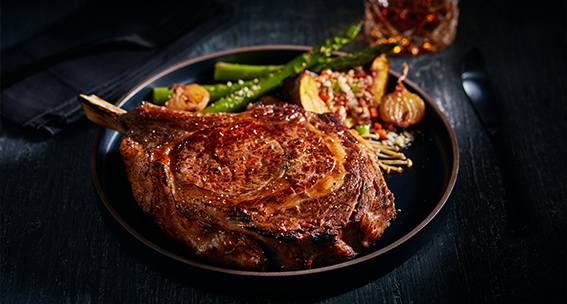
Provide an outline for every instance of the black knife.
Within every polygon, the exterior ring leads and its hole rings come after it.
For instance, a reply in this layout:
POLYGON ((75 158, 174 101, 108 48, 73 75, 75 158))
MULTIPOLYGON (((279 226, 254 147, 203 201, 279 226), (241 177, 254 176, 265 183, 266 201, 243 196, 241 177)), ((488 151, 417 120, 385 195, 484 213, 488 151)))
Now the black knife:
POLYGON ((495 93, 484 64, 484 60, 480 52, 477 48, 473 48, 466 55, 463 62, 461 75, 463 88, 489 137, 499 161, 501 173, 507 196, 506 205, 508 228, 511 233, 519 235, 527 231, 529 220, 529 215, 524 198, 519 194, 519 187, 516 177, 513 173, 513 164, 505 146, 505 142, 502 132, 502 127, 495 93))

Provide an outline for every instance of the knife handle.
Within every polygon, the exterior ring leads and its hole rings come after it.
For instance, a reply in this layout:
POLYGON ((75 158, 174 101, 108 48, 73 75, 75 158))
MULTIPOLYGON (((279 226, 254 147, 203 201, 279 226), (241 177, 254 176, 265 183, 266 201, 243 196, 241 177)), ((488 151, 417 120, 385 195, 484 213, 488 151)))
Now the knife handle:
POLYGON ((505 152, 504 138, 500 129, 490 131, 490 137, 498 159, 503 182, 506 193, 506 202, 505 206, 507 214, 507 222, 509 231, 515 235, 520 235, 526 232, 529 222, 529 214, 525 198, 520 193, 519 189, 520 189, 517 177, 514 173, 514 165, 506 150, 505 152))

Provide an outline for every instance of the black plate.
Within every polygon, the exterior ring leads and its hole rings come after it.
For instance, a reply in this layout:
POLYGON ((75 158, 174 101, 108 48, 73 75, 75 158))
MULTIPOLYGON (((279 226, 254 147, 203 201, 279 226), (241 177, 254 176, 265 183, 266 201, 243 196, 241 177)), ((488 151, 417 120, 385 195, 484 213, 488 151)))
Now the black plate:
MULTIPOLYGON (((102 128, 98 132, 93 149, 92 166, 95 185, 105 207, 119 232, 124 232, 136 252, 146 261, 162 270, 194 283, 214 284, 216 288, 242 289, 263 287, 266 292, 285 291, 292 285, 294 292, 315 291, 323 288, 336 291, 366 283, 394 269, 417 251, 435 231, 446 208, 446 203, 456 179, 458 168, 458 148, 454 133, 447 120, 429 96, 410 81, 405 80, 407 89, 420 95, 426 103, 426 113, 424 119, 415 129, 415 142, 403 152, 413 160, 414 166, 405 170, 402 174, 385 175, 386 182, 395 196, 396 207, 402 210, 386 231, 383 238, 373 247, 353 260, 325 267, 306 270, 279 272, 260 272, 235 270, 217 267, 201 262, 183 247, 172 242, 142 214, 135 202, 118 149, 121 137, 117 132, 102 128), (229 280, 230 284, 217 284, 222 279, 229 280)), ((305 47, 276 45, 244 48, 212 54, 181 63, 156 74, 134 88, 117 103, 128 111, 146 100, 153 87, 168 86, 174 83, 211 83, 214 63, 220 61, 256 64, 281 64, 309 49, 305 47)), ((392 90, 399 75, 391 71, 388 91, 392 90)))

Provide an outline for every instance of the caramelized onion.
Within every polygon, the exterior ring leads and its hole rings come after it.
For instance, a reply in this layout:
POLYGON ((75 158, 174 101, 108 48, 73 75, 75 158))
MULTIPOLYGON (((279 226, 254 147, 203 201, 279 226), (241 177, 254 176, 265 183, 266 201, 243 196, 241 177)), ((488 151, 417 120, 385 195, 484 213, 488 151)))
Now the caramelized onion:
POLYGON ((395 90, 383 97, 379 109, 380 117, 385 123, 389 123, 399 127, 406 128, 419 122, 423 119, 425 112, 425 103, 418 95, 408 91, 403 84, 403 80, 407 77, 408 65, 404 63, 404 71, 403 75, 399 77, 395 90))

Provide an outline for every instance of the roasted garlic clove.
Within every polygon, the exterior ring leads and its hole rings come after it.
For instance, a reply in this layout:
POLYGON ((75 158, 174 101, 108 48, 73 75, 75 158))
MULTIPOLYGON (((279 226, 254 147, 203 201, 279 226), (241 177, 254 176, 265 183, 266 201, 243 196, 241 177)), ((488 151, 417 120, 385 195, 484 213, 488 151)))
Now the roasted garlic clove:
POLYGON ((188 111, 200 111, 204 109, 207 105, 210 99, 209 92, 204 88, 200 85, 196 84, 180 85, 182 84, 174 84, 171 88, 173 91, 173 93, 169 99, 165 103, 166 108, 188 111))

